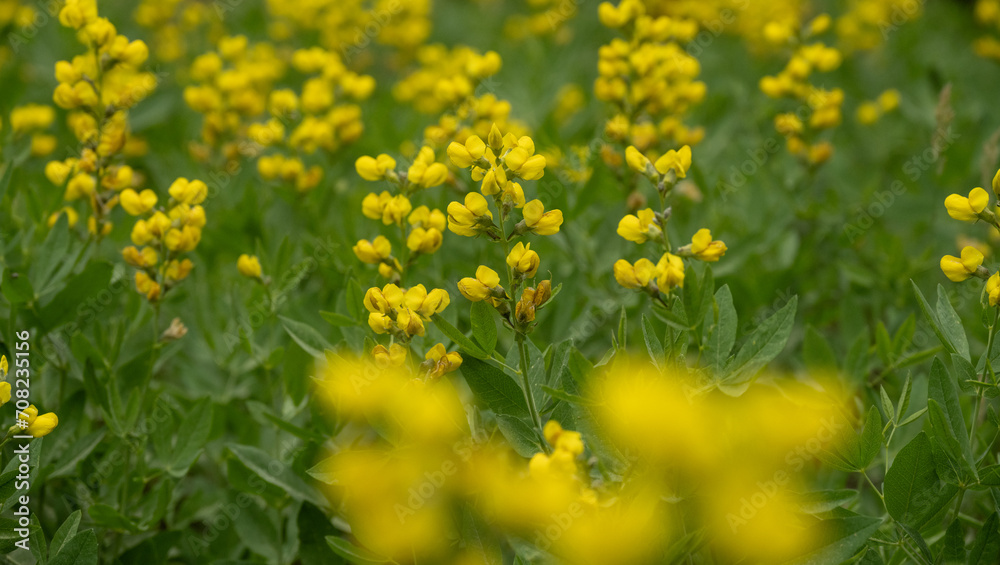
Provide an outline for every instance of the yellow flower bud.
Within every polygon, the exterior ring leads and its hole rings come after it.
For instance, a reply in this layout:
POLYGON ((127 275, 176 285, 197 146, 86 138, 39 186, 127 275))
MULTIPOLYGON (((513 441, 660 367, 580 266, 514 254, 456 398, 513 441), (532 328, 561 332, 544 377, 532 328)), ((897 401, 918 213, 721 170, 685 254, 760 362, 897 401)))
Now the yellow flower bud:
POLYGON ((404 295, 404 302, 407 308, 415 312, 428 319, 433 315, 442 312, 450 303, 450 296, 446 290, 440 289, 433 289, 428 293, 422 284, 418 284, 407 291, 404 295))
POLYGON ((135 282, 137 291, 146 296, 149 301, 154 302, 159 299, 161 291, 160 285, 155 281, 144 271, 140 271, 135 274, 135 282))
POLYGON ((659 288, 665 292, 674 287, 683 287, 685 275, 685 270, 683 260, 679 257, 669 253, 665 253, 656 265, 657 277, 656 282, 659 288))
POLYGON ((425 328, 422 319, 414 312, 408 309, 403 309, 397 313, 396 324, 398 328, 410 336, 423 336, 425 332, 425 328))
POLYGON ((260 279, 261 278, 262 270, 259 260, 255 255, 241 254, 238 259, 237 264, 238 271, 245 277, 260 279))
POLYGON ((463 360, 461 356, 458 352, 447 352, 443 344, 438 343, 429 350, 424 358, 432 364, 429 373, 429 377, 436 378, 458 369, 461 365, 463 360))
POLYGON ((8 362, 6 356, 2 355, 0 358, 0 378, 5 378, 8 372, 9 368, 8 362))
POLYGON ((721 241, 713 241, 710 230, 702 228, 692 238, 692 242, 690 251, 694 257, 707 262, 714 262, 718 261, 720 257, 724 255, 727 250, 725 243, 721 241))
POLYGON ((377 181, 386 178, 387 172, 394 170, 396 166, 395 160, 387 154, 381 154, 376 158, 368 156, 363 156, 357 159, 355 166, 357 173, 364 179, 370 181, 377 181))
POLYGON ((393 224, 402 225, 403 221, 412 209, 412 205, 407 197, 401 194, 393 197, 387 201, 383 211, 382 218, 383 224, 388 225, 393 224))

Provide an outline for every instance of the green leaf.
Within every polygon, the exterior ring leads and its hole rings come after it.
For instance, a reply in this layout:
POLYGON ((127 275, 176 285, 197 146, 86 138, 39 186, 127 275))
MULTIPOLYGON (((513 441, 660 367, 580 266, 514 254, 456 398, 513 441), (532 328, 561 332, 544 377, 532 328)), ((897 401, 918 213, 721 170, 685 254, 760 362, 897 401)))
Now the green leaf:
POLYGON ((947 482, 958 484, 965 484, 973 481, 978 482, 974 468, 961 452, 960 442, 955 436, 940 405, 933 399, 928 399, 928 412, 931 424, 932 450, 935 454, 935 461, 941 478, 947 482))
POLYGON ((88 513, 96 525, 113 530, 137 533, 138 529, 135 523, 129 518, 125 516, 112 507, 106 504, 98 503, 91 505, 88 509, 88 513))
POLYGON ((959 400, 957 387, 943 363, 938 357, 932 364, 928 385, 928 398, 937 402, 942 410, 944 418, 951 435, 957 440, 961 456, 967 463, 974 464, 975 460, 972 455, 972 451, 964 418, 959 400))
MULTIPOLYGON (((48 565, 96 565, 98 562, 98 546, 96 536, 93 530, 85 530, 74 535, 58 548, 58 552, 50 558, 48 565)), ((52 546, 55 550, 55 539, 52 546)))
POLYGON ((438 314, 434 314, 431 319, 439 330, 455 344, 459 346, 463 351, 479 359, 484 359, 489 357, 489 353, 482 350, 482 348, 438 314))
POLYGON ((802 511, 811 514, 820 514, 828 512, 852 501, 858 496, 858 491, 851 489, 841 489, 839 490, 828 490, 805 493, 798 495, 798 503, 802 511))
POLYGON ((960 318, 954 309, 945 291, 943 286, 939 284, 937 290, 937 304, 936 309, 941 331, 952 345, 955 353, 960 355, 966 359, 970 359, 969 345, 962 322, 960 318))
POLYGON ((325 538, 332 551, 339 556, 357 565, 375 565, 383 563, 389 563, 388 559, 381 557, 363 548, 357 546, 344 539, 334 536, 326 536, 325 538))
POLYGON ((360 325, 361 322, 357 319, 349 316, 334 312, 324 311, 320 311, 319 313, 322 318, 333 326, 342 327, 347 327, 360 325))
POLYGON ((1000 531, 997 530, 1000 523, 997 512, 993 512, 988 518, 977 534, 967 560, 968 565, 994 565, 1000 561, 1000 531))
POLYGON ((513 449, 522 457, 529 458, 536 453, 544 451, 537 434, 530 425, 520 418, 505 414, 498 414, 496 418, 498 427, 501 432, 513 449))
POLYGON ((909 424, 916 420, 926 412, 927 408, 926 407, 914 413, 898 424, 897 427, 902 427, 909 424))
POLYGON ((268 483, 284 491, 294 499, 309 501, 319 506, 325 506, 325 499, 310 485, 303 480, 291 467, 289 463, 279 461, 267 453, 255 447, 246 445, 230 444, 228 449, 243 465, 268 483))
POLYGON ((495 350, 497 341, 497 330, 493 307, 485 301, 472 302, 470 315, 470 319, 472 327, 473 336, 482 350, 488 354, 495 350))
POLYGON ((909 406, 912 389, 912 380, 910 372, 908 372, 898 401, 896 413, 897 415, 897 421, 905 415, 909 406))
POLYGON ((958 489, 949 485, 943 485, 936 475, 933 456, 929 439, 925 433, 921 432, 898 452, 884 479, 883 491, 886 507, 890 515, 897 521, 919 528, 953 498, 958 489))
POLYGON ((806 329, 803 344, 803 350, 804 362, 809 369, 815 371, 834 369, 838 367, 836 356, 832 348, 826 338, 810 325, 806 329))
POLYGON ((728 386, 738 386, 752 381, 756 374, 783 350, 791 332, 794 322, 797 303, 797 297, 793 297, 788 303, 758 326, 742 346, 731 363, 727 367, 723 383, 728 386))
POLYGON ((645 343, 648 353, 653 362, 654 366, 659 367, 661 366, 665 358, 662 344, 648 317, 644 313, 641 318, 642 330, 645 343))
POLYGON ((56 222, 49 231, 41 245, 32 254, 31 266, 29 270, 29 277, 34 288, 38 289, 40 295, 45 293, 47 287, 58 282, 51 280, 57 268, 66 262, 70 241, 70 231, 66 214, 60 214, 56 222))
POLYGON ((34 291, 28 278, 25 274, 14 271, 8 268, 3 273, 0 285, 0 291, 11 305, 16 305, 29 302, 34 299, 34 291))
POLYGON ((41 527, 36 514, 32 513, 30 521, 29 546, 31 552, 35 559, 37 565, 45 565, 48 560, 48 551, 44 531, 41 527))
POLYGON ((325 358, 324 350, 328 349, 332 349, 324 337, 310 325, 287 318, 279 315, 278 317, 289 336, 304 350, 315 358, 325 358))
POLYGON ((964 563, 966 559, 966 552, 964 540, 964 530, 959 520, 956 519, 952 521, 945 534, 944 545, 940 558, 940 563, 964 563))
POLYGON ((884 412, 886 413, 888 420, 895 421, 895 416, 893 404, 891 400, 885 390, 884 386, 880 386, 879 391, 881 404, 884 412))
POLYGON ((957 353, 957 351, 949 339, 945 337, 937 318, 926 299, 915 282, 911 280, 911 284, 918 299, 918 303, 927 320, 935 334, 944 347, 951 353, 957 353))
POLYGON ((883 435, 882 431, 883 427, 881 416, 875 406, 871 406, 869 410, 864 428, 861 435, 859 448, 861 459, 859 462, 862 466, 858 468, 863 469, 867 468, 878 454, 880 453, 883 442, 883 435))
POLYGON ((819 541, 815 543, 816 549, 807 554, 787 563, 797 565, 838 565, 854 556, 874 532, 878 529, 882 522, 879 518, 856 515, 847 517, 824 520, 815 526, 815 536, 819 541))
POLYGON ((704 357, 710 367, 720 370, 725 367, 736 339, 737 325, 737 314, 734 306, 731 292, 728 285, 723 285, 716 292, 714 296, 714 307, 712 311, 713 324, 709 338, 705 341, 705 352, 704 357))
POLYGON ((883 322, 880 321, 877 325, 875 334, 876 338, 876 351, 883 364, 887 367, 891 366, 893 360, 891 339, 883 322))
POLYGON ((210 400, 206 398, 193 405, 181 424, 177 433, 176 446, 170 463, 166 470, 171 475, 177 478, 183 477, 191 466, 196 462, 209 438, 212 427, 213 406, 210 400))
POLYGON ((364 294, 359 283, 356 278, 351 278, 348 282, 345 291, 345 305, 349 316, 355 320, 359 321, 363 319, 364 315, 364 294))
POLYGON ((465 359, 460 367, 461 371, 474 394, 492 410, 496 413, 522 418, 529 416, 528 409, 522 388, 509 376, 505 373, 491 365, 477 359, 465 359))
POLYGON ((48 328, 53 328, 70 321, 76 319, 81 305, 85 304, 109 287, 114 269, 109 262, 90 261, 86 266, 83 271, 71 278, 63 289, 41 308, 40 317, 48 328))
MULTIPOLYGON (((106 434, 106 429, 102 428, 78 439, 75 443, 64 451, 59 458, 59 466, 51 474, 47 475, 49 479, 62 476, 67 476, 73 474, 77 464, 88 456, 103 440, 106 434)), ((2 477, 0 477, 0 482, 2 482, 2 477)))
POLYGON ((55 557, 68 540, 72 538, 77 534, 78 528, 82 518, 82 510, 77 510, 70 514, 56 532, 52 538, 49 550, 50 558, 55 557))

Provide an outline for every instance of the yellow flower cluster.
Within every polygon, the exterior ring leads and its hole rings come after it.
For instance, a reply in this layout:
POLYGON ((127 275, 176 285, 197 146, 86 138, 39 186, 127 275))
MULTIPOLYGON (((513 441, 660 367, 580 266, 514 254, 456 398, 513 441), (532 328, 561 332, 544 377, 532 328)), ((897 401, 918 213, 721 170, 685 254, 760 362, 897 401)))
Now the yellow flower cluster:
MULTIPOLYGON (((991 274, 983 264, 985 257, 983 252, 972 245, 967 245, 961 250, 960 257, 948 255, 943 256, 940 262, 940 266, 945 275, 954 282, 962 282, 974 276, 986 280, 986 295, 990 306, 996 306, 1000 301, 1000 272, 991 274)), ((945 199, 945 206, 949 215, 956 220, 972 223, 982 220, 995 228, 1000 228, 997 213, 990 209, 990 195, 984 188, 976 187, 970 191, 968 195, 952 194, 945 199)), ((992 181, 992 188, 995 195, 1000 199, 1000 170, 998 170, 992 181)))
POLYGON ((576 15, 580 9, 564 0, 527 0, 527 6, 529 13, 517 13, 509 16, 504 23, 503 31, 505 36, 516 41, 524 40, 529 37, 551 37, 557 44, 566 44, 572 37, 572 33, 569 23, 576 15))
POLYGON ((189 275, 194 265, 189 258, 182 258, 183 254, 194 250, 201 240, 202 230, 206 223, 205 212, 201 204, 208 195, 208 188, 203 181, 179 178, 173 182, 168 191, 170 198, 165 207, 157 208, 158 196, 150 188, 137 193, 134 189, 125 189, 121 195, 121 205, 129 215, 140 217, 133 226, 131 234, 132 245, 123 249, 122 254, 125 261, 137 269, 135 276, 136 289, 150 301, 156 303, 170 290, 189 275))
POLYGON ((858 121, 864 125, 870 125, 876 123, 883 115, 894 111, 898 108, 900 100, 900 95, 897 89, 890 89, 881 93, 877 99, 873 101, 866 101, 859 105, 856 115, 858 121))
MULTIPOLYGON (((92 211, 87 223, 90 233, 104 236, 113 228, 106 218, 119 201, 119 191, 136 185, 137 178, 130 167, 115 162, 117 156, 125 150, 128 139, 127 111, 145 97, 156 87, 157 81, 153 74, 138 70, 148 57, 148 49, 141 40, 130 41, 124 36, 118 34, 113 24, 98 15, 96 0, 68 0, 58 14, 61 25, 77 30, 77 39, 87 47, 87 52, 68 61, 58 61, 55 66, 55 76, 59 83, 53 94, 55 105, 68 110, 67 123, 82 147, 80 156, 47 163, 45 175, 54 185, 64 189, 64 199, 69 202, 86 198, 92 211)), ((47 111, 37 108, 28 113, 34 115, 25 122, 39 124, 47 119, 47 111)), ((68 208, 64 211, 72 221, 77 215, 68 208)))
POLYGON ((447 291, 440 289, 433 289, 429 293, 421 283, 405 291, 394 284, 389 284, 380 289, 374 286, 368 290, 364 299, 364 305, 369 312, 368 325, 378 334, 389 334, 394 338, 406 343, 414 336, 423 336, 425 332, 424 321, 429 321, 430 317, 443 311, 450 303, 450 297, 447 291))
POLYGON ((918 18, 922 15, 924 0, 849 0, 846 12, 836 20, 836 31, 841 44, 847 51, 868 50, 879 47, 888 37, 887 30, 892 30, 908 22, 918 18))
POLYGON ((397 170, 397 160, 386 154, 359 157, 355 164, 356 172, 365 180, 374 182, 388 181, 394 192, 369 193, 362 201, 362 214, 373 220, 379 220, 386 226, 395 225, 400 233, 400 239, 406 250, 402 262, 392 255, 392 245, 389 239, 381 234, 370 241, 366 239, 359 240, 353 248, 355 255, 364 263, 378 265, 379 275, 398 283, 420 255, 429 255, 440 249, 446 224, 446 217, 442 211, 422 205, 414 208, 410 198, 422 190, 438 186, 448 181, 450 175, 446 165, 436 161, 434 151, 426 145, 419 152, 408 168, 397 170))
MULTIPOLYGON (((620 29, 627 39, 616 39, 599 49, 598 76, 593 89, 597 98, 611 104, 613 115, 605 125, 605 135, 615 141, 634 146, 644 152, 671 145, 697 144, 704 136, 703 128, 690 128, 682 121, 690 109, 702 101, 706 92, 705 83, 696 80, 700 72, 700 62, 685 49, 685 45, 698 34, 698 23, 690 19, 647 15, 644 3, 639 0, 623 0, 617 7, 606 1, 599 6, 599 14, 602 24, 612 29, 620 29)), ((607 152, 603 157, 610 164, 621 163, 620 156, 607 152)))
MULTIPOLYGON (((1000 0, 977 0, 975 8, 975 16, 978 23, 991 30, 994 34, 1000 31, 1000 0)), ((979 56, 1000 62, 1000 39, 995 35, 985 35, 976 39, 973 45, 974 50, 979 56)))
POLYGON ((812 72, 829 72, 839 67, 842 61, 841 51, 820 42, 806 44, 807 39, 827 31, 831 19, 824 13, 802 28, 773 27, 767 37, 776 45, 796 45, 784 69, 776 75, 763 77, 758 86, 768 96, 775 99, 788 98, 798 103, 795 110, 777 115, 774 120, 776 130, 786 138, 788 151, 810 166, 817 166, 829 160, 833 153, 833 146, 827 141, 819 141, 818 136, 825 130, 830 130, 842 122, 841 108, 845 95, 840 88, 829 90, 810 84, 809 79, 812 72))
POLYGON ((673 250, 667 235, 666 226, 672 209, 665 207, 666 200, 679 179, 685 178, 692 164, 692 150, 686 145, 679 150, 669 150, 653 162, 632 145, 626 149, 626 161, 632 170, 647 177, 657 189, 663 211, 657 212, 649 208, 624 216, 619 222, 617 233, 626 240, 641 244, 652 241, 664 252, 656 263, 644 257, 633 263, 621 258, 614 264, 613 271, 617 282, 626 288, 648 292, 657 299, 662 301, 660 293, 667 293, 675 287, 683 287, 685 272, 683 258, 691 258, 708 262, 717 262, 727 249, 724 242, 713 239, 709 229, 700 229, 692 238, 692 243, 673 250))
POLYGON ((190 38, 203 34, 213 38, 222 34, 222 18, 226 12, 222 4, 211 5, 197 0, 141 0, 135 8, 132 19, 152 33, 151 45, 154 56, 165 62, 174 62, 184 57, 189 51, 188 43, 190 38))
POLYGON ((399 58, 408 58, 416 48, 424 43, 430 34, 432 26, 430 15, 432 7, 432 0, 266 0, 270 24, 269 32, 274 40, 282 41, 298 33, 318 34, 319 43, 328 50, 340 52, 347 59, 354 59, 369 55, 367 49, 373 42, 395 48, 399 58))

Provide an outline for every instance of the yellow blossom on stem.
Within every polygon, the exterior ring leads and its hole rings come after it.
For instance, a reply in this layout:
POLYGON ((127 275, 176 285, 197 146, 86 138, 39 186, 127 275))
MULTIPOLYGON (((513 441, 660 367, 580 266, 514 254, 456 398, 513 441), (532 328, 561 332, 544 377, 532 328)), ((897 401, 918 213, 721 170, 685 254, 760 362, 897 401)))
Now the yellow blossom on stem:
POLYGON ((525 204, 523 211, 524 218, 523 222, 526 228, 524 231, 530 231, 539 235, 551 235, 559 232, 560 227, 563 222, 563 216, 560 210, 545 211, 543 203, 540 200, 536 199, 525 204))
POLYGON ((497 272, 481 264, 477 269, 475 278, 470 277, 466 277, 460 280, 458 284, 458 288, 461 294, 470 301, 476 302, 484 300, 493 296, 498 293, 503 293, 503 289, 500 285, 500 279, 497 272))
POLYGON ((662 231, 656 220, 655 212, 650 208, 638 211, 635 215, 627 215, 623 217, 618 226, 617 233, 626 240, 641 244, 651 239, 655 240, 661 237, 662 231))
POLYGON ((967 198, 957 194, 950 194, 945 200, 945 205, 949 215, 955 219, 967 222, 974 222, 978 220, 981 213, 986 209, 989 204, 989 195, 983 188, 979 187, 972 189, 967 198))
POLYGON ((388 259, 391 255, 391 244, 387 238, 380 235, 375 238, 371 241, 365 239, 359 240, 352 249, 358 259, 365 263, 372 264, 378 264, 388 259))
POLYGON ((241 254, 238 259, 237 263, 238 271, 245 277, 260 279, 261 278, 262 270, 259 260, 255 255, 241 254))
POLYGON ((613 268, 615 279, 621 286, 631 289, 644 289, 648 287, 650 283, 657 275, 657 266, 647 259, 643 258, 636 261, 634 265, 623 259, 616 261, 613 268))
POLYGON ((717 240, 713 241, 710 230, 703 227, 692 238, 692 243, 689 250, 692 256, 698 259, 708 262, 716 262, 724 255, 727 250, 725 243, 717 240))
POLYGON ((989 303, 992 306, 996 306, 1000 300, 1000 273, 994 273, 987 281, 986 287, 989 303))
POLYGON ((461 356, 458 352, 448 352, 442 343, 438 343, 429 350, 425 356, 426 361, 424 364, 428 369, 428 377, 435 378, 456 370, 461 366, 463 360, 461 356))
POLYGON ((690 146, 685 145, 679 150, 669 150, 655 162, 654 166, 660 174, 665 174, 672 169, 675 173, 677 178, 686 178, 686 172, 690 169, 692 162, 692 152, 690 146))
POLYGON ((457 202, 452 202, 447 206, 448 216, 448 229, 459 235, 472 237, 482 233, 488 226, 492 226, 493 215, 489 209, 487 201, 480 193, 470 192, 465 197, 464 204, 457 202))
MULTIPOLYGON (((962 282, 975 275, 979 274, 980 268, 984 260, 984 254, 974 247, 970 246, 965 246, 961 252, 961 257, 946 255, 940 260, 940 266, 945 275, 953 282, 962 282)), ((982 274, 985 278, 985 268, 982 274)))
POLYGON ((540 258, 536 252, 530 249, 530 243, 526 245, 522 242, 518 242, 508 255, 506 259, 507 264, 516 272, 529 279, 534 276, 540 264, 540 258))

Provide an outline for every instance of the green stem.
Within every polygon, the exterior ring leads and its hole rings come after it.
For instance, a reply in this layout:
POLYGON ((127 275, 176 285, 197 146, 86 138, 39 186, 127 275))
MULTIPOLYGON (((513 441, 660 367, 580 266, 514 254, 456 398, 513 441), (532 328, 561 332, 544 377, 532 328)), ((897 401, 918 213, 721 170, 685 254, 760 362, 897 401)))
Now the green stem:
POLYGON ((519 351, 521 368, 521 374, 525 397, 536 431, 543 440, 542 445, 546 453, 550 451, 548 446, 544 439, 544 435, 539 414, 536 407, 528 377, 528 358, 526 348, 524 343, 525 337, 522 333, 516 333, 516 339, 519 351))
POLYGON ((875 493, 878 495, 884 506, 885 504, 884 496, 871 480, 867 474, 866 471, 862 470, 862 474, 875 493))
MULTIPOLYGON (((1000 308, 997 308, 993 322, 989 327, 988 340, 986 349, 985 364, 984 372, 989 372, 992 370, 991 365, 991 353, 1000 316, 1000 308)), ((976 428, 977 428, 983 403, 983 392, 981 387, 977 387, 976 402, 973 421, 970 427, 970 432, 969 439, 974 451, 975 447, 974 440, 976 428)), ((976 375, 977 379, 979 379, 979 375, 976 375)))

